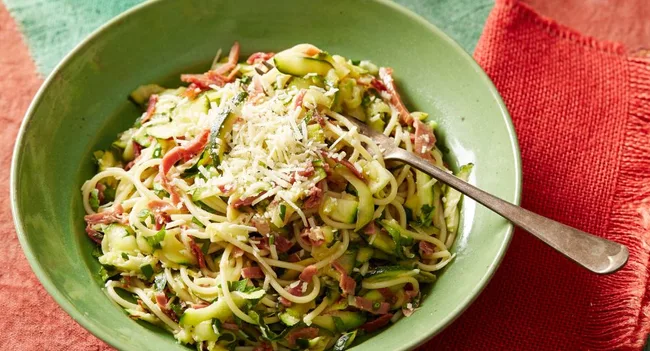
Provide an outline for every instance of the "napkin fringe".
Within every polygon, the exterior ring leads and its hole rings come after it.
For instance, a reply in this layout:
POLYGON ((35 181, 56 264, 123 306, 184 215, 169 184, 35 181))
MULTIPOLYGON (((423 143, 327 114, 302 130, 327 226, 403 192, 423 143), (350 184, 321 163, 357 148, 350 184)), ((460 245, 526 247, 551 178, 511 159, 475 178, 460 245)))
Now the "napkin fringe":
POLYGON ((591 303, 591 318, 586 327, 586 347, 593 350, 632 349, 642 348, 650 331, 650 294, 648 290, 650 257, 650 145, 647 141, 650 128, 650 60, 639 58, 627 58, 628 92, 628 112, 624 142, 620 150, 620 159, 618 176, 608 231, 605 237, 626 245, 630 251, 630 258, 626 266, 618 273, 601 277, 601 292, 591 303))

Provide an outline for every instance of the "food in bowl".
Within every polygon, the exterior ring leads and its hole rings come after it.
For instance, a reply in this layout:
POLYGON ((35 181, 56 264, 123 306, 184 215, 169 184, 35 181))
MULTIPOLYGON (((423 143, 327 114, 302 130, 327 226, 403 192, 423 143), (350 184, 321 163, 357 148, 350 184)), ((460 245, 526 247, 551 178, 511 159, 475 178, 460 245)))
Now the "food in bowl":
MULTIPOLYGON (((426 122, 426 112, 408 112, 397 92, 391 69, 326 53, 313 45, 301 44, 276 54, 259 52, 239 63, 239 44, 235 43, 226 58, 217 57, 208 73, 181 75, 188 86, 169 90, 156 85, 141 86, 131 94, 132 100, 146 108, 133 127, 121 133, 109 149, 95 152, 99 172, 82 185, 87 235, 98 244, 96 251, 108 296, 125 309, 129 316, 168 329, 181 344, 195 345, 198 350, 345 349, 361 334, 373 332, 415 312, 421 299, 421 285, 435 282, 435 273, 455 258, 448 248, 453 244, 459 222, 460 193, 403 164, 384 161, 379 147, 369 138, 360 134, 346 116, 355 118, 392 137, 401 146, 446 169, 441 151, 436 147, 435 122, 426 122)), ((465 165, 457 175, 466 179, 472 165, 465 165)))

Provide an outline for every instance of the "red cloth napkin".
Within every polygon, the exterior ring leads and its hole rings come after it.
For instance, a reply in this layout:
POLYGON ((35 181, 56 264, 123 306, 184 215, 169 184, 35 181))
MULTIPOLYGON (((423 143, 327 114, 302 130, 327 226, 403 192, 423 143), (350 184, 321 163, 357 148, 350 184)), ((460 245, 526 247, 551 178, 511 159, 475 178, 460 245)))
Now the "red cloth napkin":
POLYGON ((600 276, 587 272, 520 229, 516 232, 502 265, 482 295, 454 324, 422 348, 434 350, 606 350, 639 349, 644 345, 650 327, 648 279, 650 214, 650 59, 626 57, 622 45, 601 42, 584 36, 537 14, 527 6, 514 1, 497 0, 474 56, 491 78, 502 95, 514 121, 522 153, 523 175, 523 207, 575 227, 627 245, 631 254, 628 264, 614 275, 600 276))

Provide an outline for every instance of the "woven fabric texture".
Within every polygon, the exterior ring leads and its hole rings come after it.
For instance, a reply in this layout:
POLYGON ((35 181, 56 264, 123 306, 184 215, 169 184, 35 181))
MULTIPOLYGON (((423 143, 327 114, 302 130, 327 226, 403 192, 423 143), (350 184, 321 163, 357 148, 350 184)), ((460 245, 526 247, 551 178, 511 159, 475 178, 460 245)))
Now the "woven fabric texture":
POLYGON ((512 115, 522 151, 523 177, 523 207, 581 229, 628 245, 632 257, 621 271, 609 276, 594 275, 579 267, 523 231, 517 231, 502 265, 485 291, 461 318, 422 349, 451 350, 608 350, 641 349, 648 332, 648 244, 650 217, 650 137, 650 60, 626 57, 622 45, 600 42, 581 35, 538 15, 525 5, 507 0, 499 0, 487 21, 485 30, 477 46, 475 57, 494 82, 512 115))

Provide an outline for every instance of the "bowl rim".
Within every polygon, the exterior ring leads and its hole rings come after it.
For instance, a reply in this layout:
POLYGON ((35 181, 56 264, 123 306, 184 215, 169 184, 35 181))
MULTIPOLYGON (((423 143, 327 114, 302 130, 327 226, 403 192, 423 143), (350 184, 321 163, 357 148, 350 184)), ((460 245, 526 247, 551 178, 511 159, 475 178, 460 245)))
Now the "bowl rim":
MULTIPOLYGON (((99 339, 118 349, 129 349, 130 345, 114 338, 108 333, 99 328, 59 292, 51 278, 47 275, 30 246, 18 207, 17 185, 20 154, 26 140, 25 135, 33 116, 45 93, 56 77, 76 54, 100 38, 102 34, 134 14, 166 0, 153 0, 136 5, 114 17, 93 31, 75 46, 55 67, 44 81, 32 100, 22 120, 13 151, 10 173, 10 194, 11 210, 17 235, 23 251, 34 273, 48 293, 63 310, 76 322, 99 339)), ((469 63, 489 90, 500 110, 509 136, 510 145, 514 154, 514 170, 516 174, 512 202, 517 205, 521 204, 522 180, 521 155, 517 137, 513 122, 502 98, 491 80, 469 53, 439 28, 416 13, 397 3, 390 0, 369 0, 379 5, 388 7, 392 10, 400 13, 423 26, 441 39, 469 63)), ((460 304, 440 322, 440 327, 434 332, 420 335, 405 341, 401 350, 413 349, 429 340, 446 328, 454 321, 474 302, 490 281, 503 259, 513 236, 514 226, 511 222, 506 224, 505 238, 502 242, 494 259, 478 283, 460 304)))

